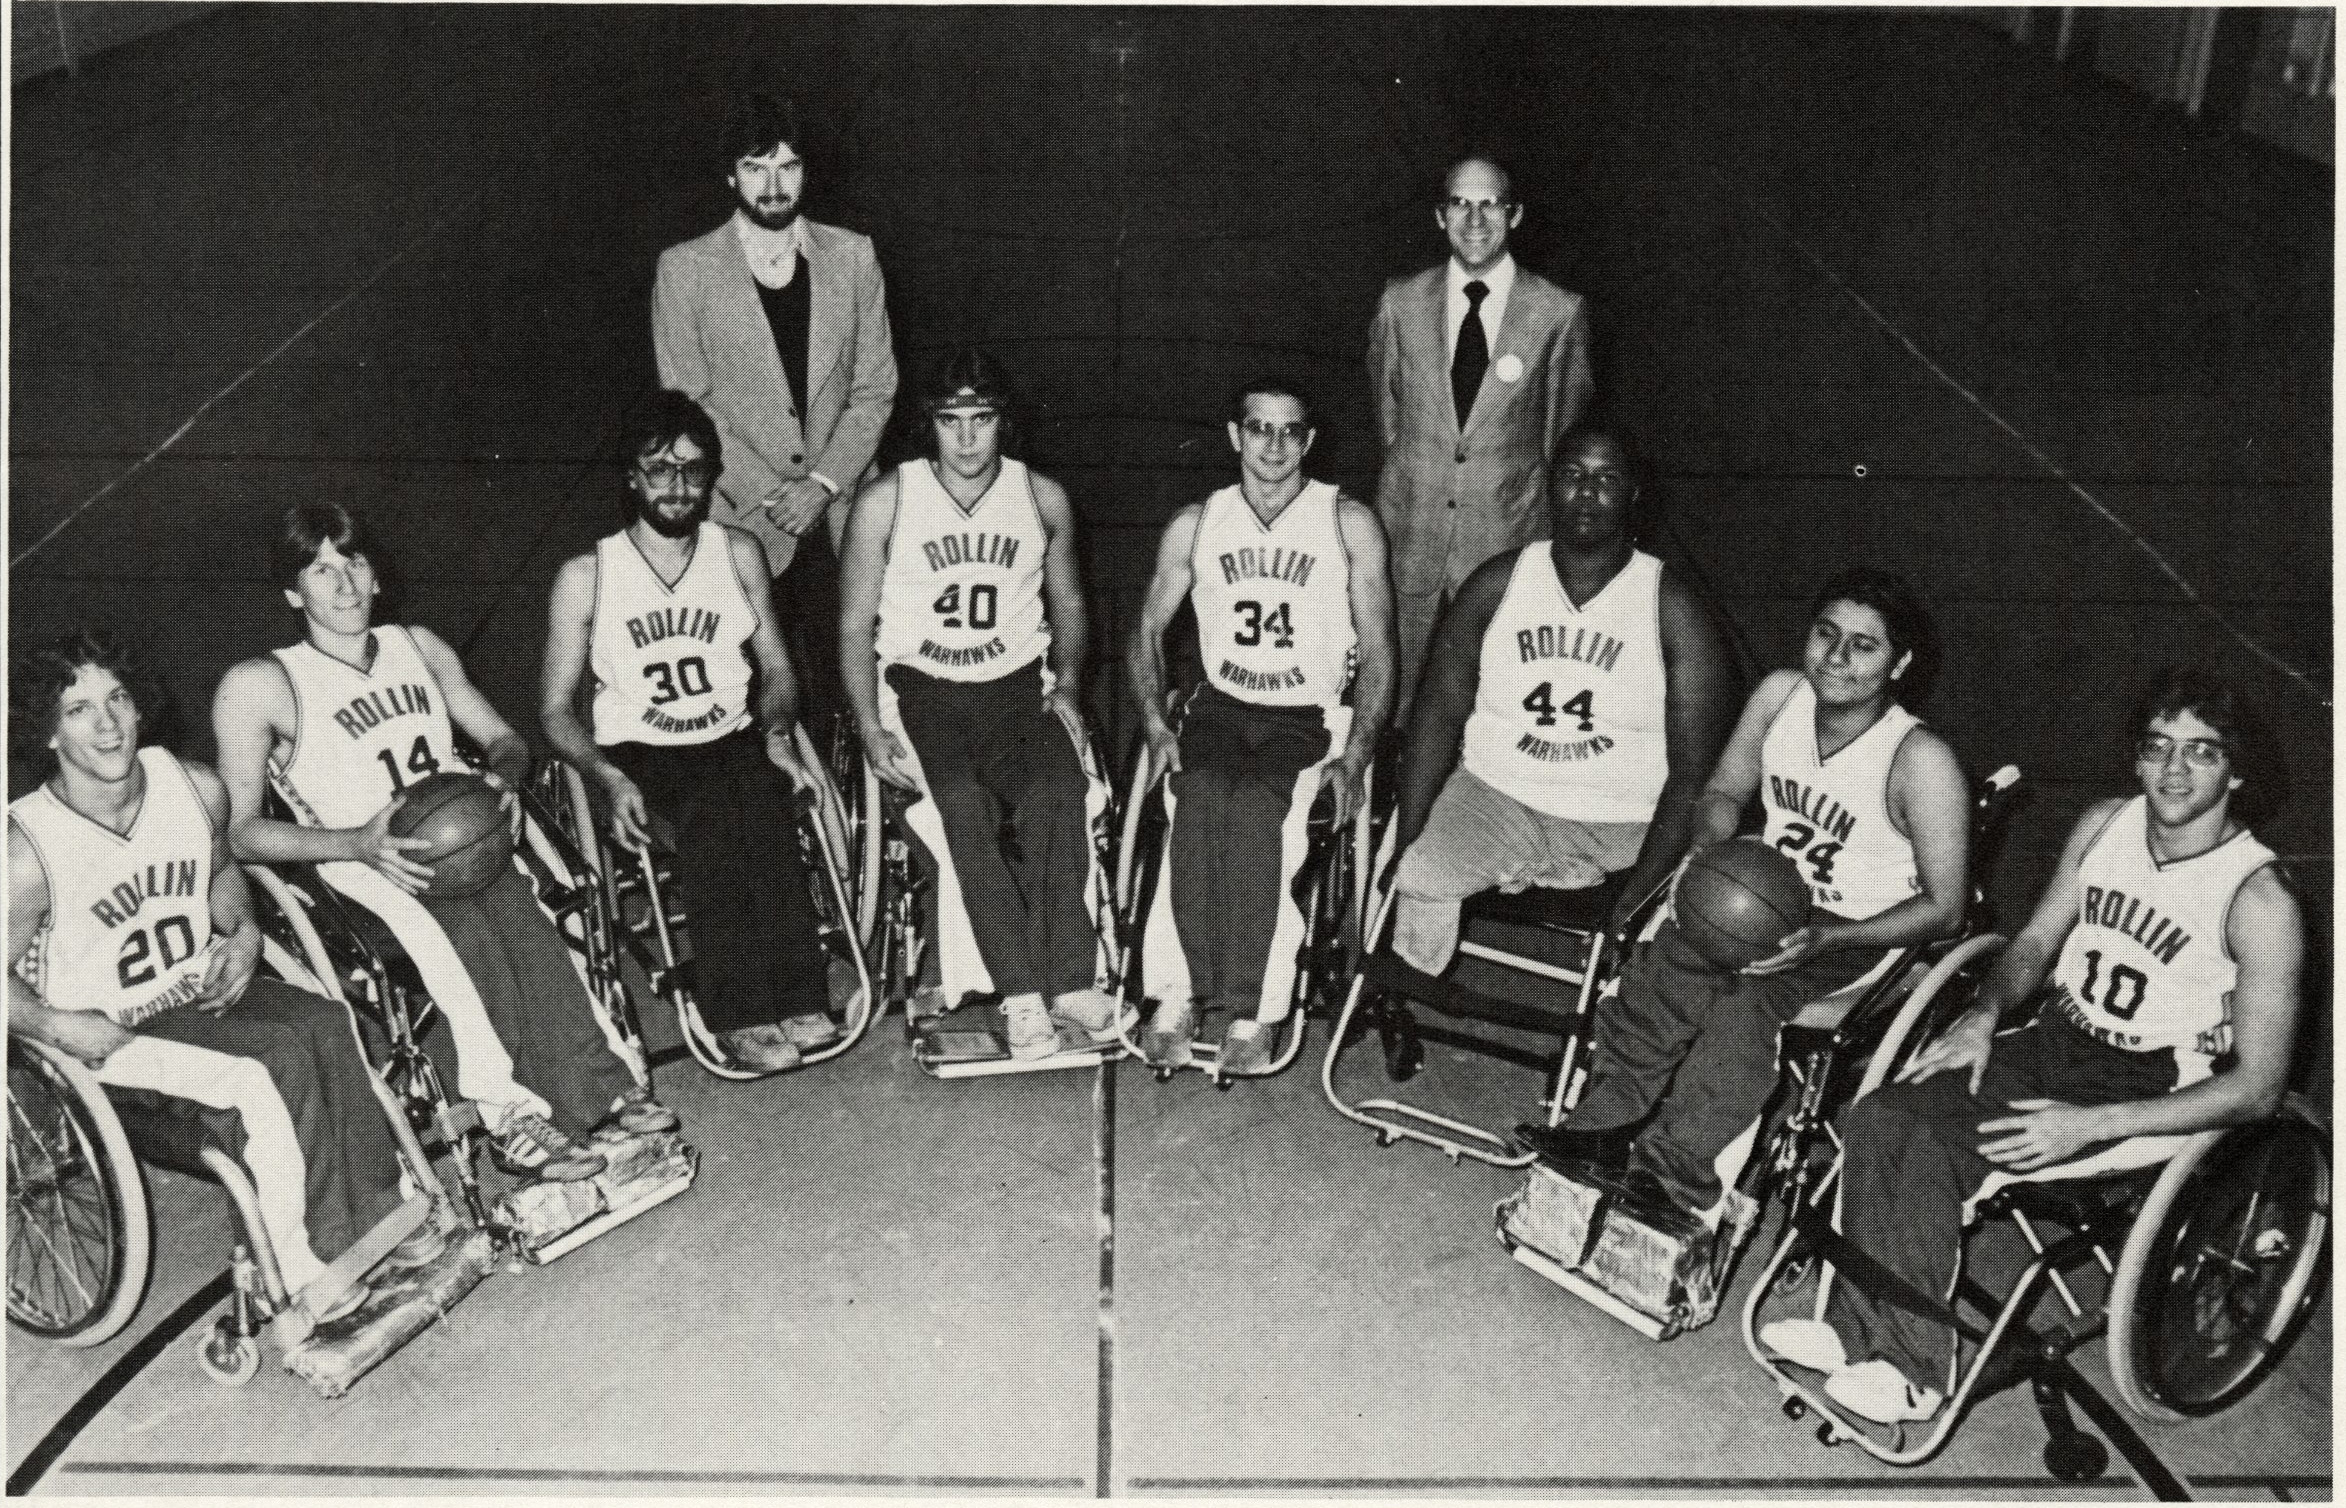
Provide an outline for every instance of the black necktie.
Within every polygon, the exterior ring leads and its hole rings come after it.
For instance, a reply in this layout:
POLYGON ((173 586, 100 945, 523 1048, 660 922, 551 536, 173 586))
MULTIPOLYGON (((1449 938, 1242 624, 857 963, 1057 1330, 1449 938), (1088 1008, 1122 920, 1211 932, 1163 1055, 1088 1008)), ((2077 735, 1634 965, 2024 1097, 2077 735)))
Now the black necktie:
POLYGON ((1486 283, 1476 280, 1463 285, 1469 306, 1459 329, 1452 363, 1451 380, 1458 426, 1464 430, 1489 362, 1489 349, 1479 310, 1488 290, 1486 283))

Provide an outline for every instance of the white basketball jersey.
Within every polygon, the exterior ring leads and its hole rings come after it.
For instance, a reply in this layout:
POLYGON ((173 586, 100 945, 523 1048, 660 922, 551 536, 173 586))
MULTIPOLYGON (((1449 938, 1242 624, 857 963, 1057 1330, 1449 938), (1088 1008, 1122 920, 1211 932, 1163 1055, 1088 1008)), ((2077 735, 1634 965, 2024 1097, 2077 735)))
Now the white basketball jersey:
POLYGON ((881 666, 903 663, 943 680, 989 682, 1022 668, 1046 652, 1049 641, 1043 594, 1047 536, 1034 499, 1029 471, 1022 462, 1004 457, 995 480, 975 504, 966 509, 946 490, 927 459, 899 466, 897 506, 882 583, 875 647, 881 666))
POLYGON ((1203 664, 1212 683, 1239 700, 1270 706, 1335 705, 1345 689, 1357 640, 1350 609, 1348 560, 1337 518, 1338 488, 1325 482, 1309 482, 1267 526, 1235 484, 1217 491, 1205 501, 1194 540, 1192 601, 1203 664))
POLYGON ((2150 853, 2147 798, 2137 796, 2118 811, 2090 847, 2079 867, 2079 917, 2054 968, 2051 1003, 2085 1032, 2108 1044, 2132 1051, 2173 1050, 2183 1084, 2208 1076, 2212 1059, 2230 1049, 2230 1006, 2238 970, 2227 944, 2226 927, 2233 900, 2244 882, 2276 857, 2246 829, 2205 853, 2162 863, 2150 853))
POLYGON ((184 1003, 196 994, 209 961, 213 826, 187 773, 168 751, 150 746, 137 752, 146 782, 144 798, 130 831, 121 835, 71 809, 45 785, 11 804, 8 811, 37 854, 49 891, 49 916, 20 972, 58 1009, 101 1011, 127 1026, 184 1003))
POLYGON ((1549 542, 1541 539, 1519 550, 1503 599, 1482 639, 1477 699, 1464 733, 1462 764, 1479 779, 1534 810, 1571 821, 1649 823, 1667 778, 1666 683, 1659 616, 1660 561, 1640 551, 1586 605, 1574 606, 1557 577, 1549 542))
POLYGON ((294 689, 296 715, 292 748, 272 753, 269 773, 274 786, 302 824, 337 829, 363 826, 401 791, 435 773, 463 770, 439 685, 407 628, 383 625, 373 631, 374 656, 368 669, 355 668, 305 642, 273 652, 294 689))
POLYGON ((1921 720, 1894 702, 1876 723, 1826 760, 1818 756, 1815 689, 1805 678, 1797 684, 1769 726, 1761 747, 1761 799, 1766 822, 1762 840, 1793 859, 1808 884, 1813 905, 1851 921, 1869 918, 1919 893, 1919 875, 1911 842, 1892 823, 1887 804, 1890 771, 1899 747, 1921 720))
POLYGON ((672 587, 650 566, 628 530, 605 538, 597 544, 597 585, 589 661, 597 683, 593 704, 594 735, 598 745, 625 743, 671 746, 707 743, 736 731, 750 722, 749 691, 754 666, 745 647, 756 631, 759 617, 737 577, 725 527, 704 519, 685 570, 672 587))

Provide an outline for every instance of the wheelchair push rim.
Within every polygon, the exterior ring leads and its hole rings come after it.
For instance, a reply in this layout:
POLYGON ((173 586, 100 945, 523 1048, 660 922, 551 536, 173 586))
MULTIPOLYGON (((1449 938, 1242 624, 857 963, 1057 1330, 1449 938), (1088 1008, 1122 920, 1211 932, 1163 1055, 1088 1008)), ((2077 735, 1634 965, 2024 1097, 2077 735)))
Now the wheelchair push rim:
POLYGON ((138 1309, 150 1274, 151 1231, 144 1185, 128 1140, 94 1075, 72 1058, 41 1043, 11 1037, 8 1050, 8 1317, 13 1326, 72 1348, 94 1346, 120 1332, 138 1309))

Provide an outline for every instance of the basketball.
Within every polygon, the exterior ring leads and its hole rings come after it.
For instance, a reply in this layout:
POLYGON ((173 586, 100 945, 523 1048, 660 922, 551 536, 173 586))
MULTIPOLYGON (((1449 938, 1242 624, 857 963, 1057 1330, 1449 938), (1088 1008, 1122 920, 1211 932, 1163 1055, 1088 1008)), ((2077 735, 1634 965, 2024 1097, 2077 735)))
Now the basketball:
POLYGON ((1694 857, 1677 885, 1674 913, 1677 926, 1699 953, 1723 969, 1736 970, 1776 952, 1782 939, 1807 924, 1811 908, 1808 888, 1792 860, 1757 839, 1741 838, 1715 843, 1694 857))
POLYGON ((389 827, 394 836, 425 839, 431 847, 406 851, 409 858, 434 870, 431 880, 420 893, 427 898, 442 899, 466 897, 484 889, 512 860, 511 834, 498 791, 477 775, 445 772, 431 776, 407 788, 404 801, 394 813, 389 827))

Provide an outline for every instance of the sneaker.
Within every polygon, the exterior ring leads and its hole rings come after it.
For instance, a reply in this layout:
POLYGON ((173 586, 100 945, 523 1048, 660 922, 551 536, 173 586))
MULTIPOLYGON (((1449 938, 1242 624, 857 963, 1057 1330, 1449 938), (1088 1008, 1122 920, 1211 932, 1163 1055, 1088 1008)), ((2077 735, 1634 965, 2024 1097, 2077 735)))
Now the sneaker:
POLYGON ((642 1135, 676 1129, 681 1122, 676 1113, 655 1099, 648 1087, 639 1086, 624 1093, 615 1100, 605 1120, 606 1124, 632 1135, 642 1135))
POLYGON ((1791 1318, 1772 1321, 1758 1330, 1759 1343, 1773 1354, 1794 1365, 1829 1374, 1841 1372, 1848 1367, 1844 1344, 1838 1332, 1828 1322, 1812 1319, 1791 1318))
POLYGON ((924 986, 915 991, 907 1002, 906 1009, 909 1020, 916 1026, 934 1020, 947 1014, 949 1003, 942 986, 924 986))
POLYGON ((506 1172, 556 1182, 588 1180, 606 1167, 606 1158, 579 1146, 543 1117, 510 1110, 491 1136, 492 1160, 506 1172))
POLYGON ((1052 1056, 1059 1050, 1057 1029, 1040 995, 1031 993, 1007 998, 1002 1005, 1009 1050, 1013 1059, 1034 1060, 1052 1056))
POLYGON ((783 1034, 802 1054, 822 1048, 838 1041, 841 1034, 840 1026, 827 1015, 820 1013, 808 1013, 783 1019, 778 1025, 783 1034))
POLYGON ((1095 989, 1084 989, 1057 996, 1051 1001, 1049 1009, 1053 1017, 1078 1027, 1094 1041, 1105 1041, 1117 1037, 1126 1018, 1126 1003, 1107 992, 1095 989))
POLYGON ((718 1048, 737 1066, 754 1071, 775 1072, 798 1068, 801 1062, 801 1052, 778 1025, 762 1024, 715 1034, 718 1048))
POLYGON ((1186 1066, 1192 1061, 1191 1046, 1198 1024, 1199 1010, 1195 1000, 1167 1000, 1159 1005, 1142 1038, 1143 1058, 1153 1067, 1172 1069, 1186 1066))
POLYGON ((446 1238, 433 1221, 428 1218, 380 1259, 377 1270, 392 1273, 402 1272, 427 1265, 438 1258, 446 1249, 446 1238))
POLYGON ((1874 1359, 1849 1367, 1826 1378, 1825 1387, 1827 1396, 1850 1412, 1878 1424, 1895 1424, 1927 1420, 1939 1410, 1943 1399, 1936 1390, 1915 1386, 1891 1361, 1874 1359))
POLYGON ((353 1281, 331 1303, 313 1311, 314 1323, 324 1325, 350 1316, 362 1308, 373 1293, 368 1284, 362 1281, 353 1281))
POLYGON ((1218 1050, 1217 1064, 1226 1074, 1246 1076, 1262 1075, 1268 1071, 1272 1055, 1272 1031, 1268 1024, 1250 1018, 1233 1021, 1225 1033, 1218 1050))

